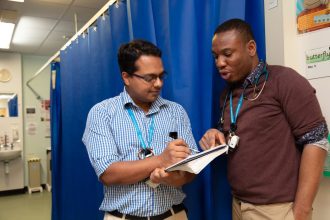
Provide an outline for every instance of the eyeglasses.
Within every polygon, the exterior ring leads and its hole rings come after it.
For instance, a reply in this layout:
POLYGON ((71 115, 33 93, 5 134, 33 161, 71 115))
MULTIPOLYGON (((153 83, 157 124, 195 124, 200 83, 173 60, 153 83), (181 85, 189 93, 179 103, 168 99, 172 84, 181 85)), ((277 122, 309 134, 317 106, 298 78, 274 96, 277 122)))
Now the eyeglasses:
POLYGON ((165 71, 159 75, 153 74, 148 74, 143 76, 133 73, 129 74, 131 75, 142 79, 146 82, 149 83, 155 83, 158 77, 159 79, 159 80, 163 81, 167 76, 167 72, 165 71))

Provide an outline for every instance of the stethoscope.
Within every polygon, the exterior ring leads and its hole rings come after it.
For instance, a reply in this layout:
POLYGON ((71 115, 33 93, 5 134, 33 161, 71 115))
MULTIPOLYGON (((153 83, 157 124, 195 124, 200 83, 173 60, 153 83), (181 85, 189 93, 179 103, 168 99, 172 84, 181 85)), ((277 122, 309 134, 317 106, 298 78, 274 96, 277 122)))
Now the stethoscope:
POLYGON ((228 97, 229 95, 230 107, 230 117, 231 121, 229 133, 231 135, 233 135, 237 129, 237 119, 238 115, 243 103, 244 98, 245 99, 249 101, 253 101, 257 99, 258 99, 264 88, 269 76, 269 73, 267 69, 267 65, 265 63, 262 72, 259 74, 257 76, 252 84, 253 85, 254 85, 253 97, 252 98, 244 97, 245 91, 247 87, 247 85, 243 87, 243 90, 238 101, 237 108, 236 106, 236 111, 234 111, 233 104, 233 98, 232 89, 229 89, 226 95, 222 108, 220 120, 218 122, 218 129, 222 132, 225 130, 223 129, 224 123, 224 116, 225 108, 228 97), (257 88, 259 81, 262 76, 264 76, 265 80, 260 91, 256 92, 257 88))

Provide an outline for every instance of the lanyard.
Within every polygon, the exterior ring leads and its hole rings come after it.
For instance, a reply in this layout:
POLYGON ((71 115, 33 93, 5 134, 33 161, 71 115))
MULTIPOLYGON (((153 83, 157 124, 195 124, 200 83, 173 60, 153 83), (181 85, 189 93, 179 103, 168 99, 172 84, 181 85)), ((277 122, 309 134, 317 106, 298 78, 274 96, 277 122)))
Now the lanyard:
POLYGON ((234 116, 233 104, 232 91, 228 92, 227 92, 222 109, 221 113, 220 124, 219 128, 222 129, 223 129, 224 119, 225 106, 228 98, 228 94, 230 93, 229 97, 230 99, 230 119, 231 117, 230 132, 232 133, 236 131, 237 129, 237 121, 238 115, 243 103, 244 93, 245 89, 244 89, 240 97, 236 108, 235 114, 234 116))
POLYGON ((235 115, 234 115, 232 95, 232 91, 228 92, 227 92, 222 109, 220 121, 218 125, 219 125, 220 132, 222 129, 223 131, 224 117, 225 107, 227 100, 229 92, 230 94, 230 116, 231 120, 230 129, 230 133, 234 133, 237 129, 237 121, 238 115, 243 103, 244 93, 245 89, 244 89, 240 97, 236 108, 235 115))
POLYGON ((154 128, 154 115, 150 116, 152 117, 152 119, 151 123, 149 127, 148 138, 148 145, 147 147, 144 141, 142 133, 138 125, 138 123, 135 117, 131 108, 128 108, 127 110, 132 121, 136 130, 138 137, 139 140, 141 144, 143 149, 145 150, 149 147, 151 146, 152 138, 153 138, 154 128))
MULTIPOLYGON (((224 116, 225 108, 229 93, 230 95, 230 113, 231 119, 230 130, 231 134, 237 130, 237 119, 238 115, 243 103, 244 95, 246 87, 247 86, 244 86, 243 91, 240 97, 236 108, 235 115, 234 114, 233 104, 232 97, 232 90, 228 91, 224 100, 224 103, 222 108, 220 120, 218 123, 218 130, 223 131, 224 120, 224 116)), ((251 99, 247 98, 247 100, 253 101, 257 99, 259 97, 265 86, 266 81, 267 83, 269 73, 268 73, 266 64, 265 63, 262 72, 258 75, 253 84, 254 84, 254 93, 259 82, 259 80, 262 74, 265 74, 265 81, 260 91, 251 99)))
POLYGON ((231 90, 230 95, 230 111, 231 121, 230 130, 231 132, 235 132, 237 128, 237 125, 236 125, 238 114, 242 106, 243 101, 244 91, 242 93, 239 99, 236 109, 235 115, 234 116, 233 109, 232 92, 231 90))

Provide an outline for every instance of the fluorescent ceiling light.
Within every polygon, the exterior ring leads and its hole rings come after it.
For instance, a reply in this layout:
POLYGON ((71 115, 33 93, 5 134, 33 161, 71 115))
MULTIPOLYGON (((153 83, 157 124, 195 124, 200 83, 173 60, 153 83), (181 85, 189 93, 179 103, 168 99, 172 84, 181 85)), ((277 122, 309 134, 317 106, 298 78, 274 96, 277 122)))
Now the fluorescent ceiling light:
POLYGON ((24 2, 24 0, 8 0, 11 1, 20 2, 24 2))
POLYGON ((15 97, 13 96, 17 94, 12 95, 14 94, 2 94, 4 95, 0 95, 0 100, 7 99, 5 100, 9 100, 15 97))
POLYGON ((7 49, 9 49, 15 25, 16 24, 10 23, 0 22, 0 48, 7 49))

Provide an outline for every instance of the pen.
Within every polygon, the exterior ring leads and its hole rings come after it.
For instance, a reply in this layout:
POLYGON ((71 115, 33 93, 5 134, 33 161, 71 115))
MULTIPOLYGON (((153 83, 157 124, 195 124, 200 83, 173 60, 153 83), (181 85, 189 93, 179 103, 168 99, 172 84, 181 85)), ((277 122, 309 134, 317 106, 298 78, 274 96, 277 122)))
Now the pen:
POLYGON ((169 137, 174 138, 172 139, 177 139, 178 137, 178 132, 174 131, 175 132, 169 132, 169 137))
MULTIPOLYGON (((169 137, 174 138, 172 139, 177 139, 178 137, 178 132, 174 131, 173 132, 169 132, 169 137)), ((199 153, 200 151, 196 149, 193 149, 188 147, 190 150, 196 153, 199 153)))
POLYGON ((190 150, 196 153, 200 153, 201 152, 197 149, 189 148, 190 150))

